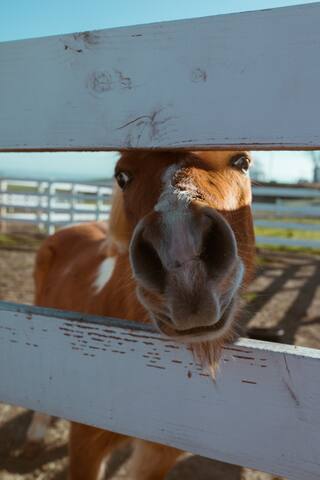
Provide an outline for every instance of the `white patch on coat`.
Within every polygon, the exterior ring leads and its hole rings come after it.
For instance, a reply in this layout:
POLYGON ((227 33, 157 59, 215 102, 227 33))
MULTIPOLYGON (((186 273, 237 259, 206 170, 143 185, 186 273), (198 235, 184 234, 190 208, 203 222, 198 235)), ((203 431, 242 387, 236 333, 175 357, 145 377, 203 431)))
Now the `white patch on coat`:
POLYGON ((108 257, 101 263, 98 269, 97 277, 96 278, 93 285, 96 294, 100 293, 100 292, 105 286, 111 277, 115 266, 115 257, 108 257))
POLYGON ((39 412, 35 412, 32 419, 31 423, 28 429, 26 437, 28 442, 37 443, 42 442, 45 436, 51 421, 51 416, 39 412))
POLYGON ((199 233, 195 232, 190 229, 190 214, 189 207, 191 202, 199 197, 199 190, 190 177, 186 176, 179 179, 178 187, 174 185, 176 177, 183 169, 183 163, 170 165, 164 173, 162 179, 164 185, 158 201, 154 208, 155 211, 160 213, 162 217, 162 224, 165 232, 165 236, 169 241, 165 247, 166 251, 160 252, 161 259, 166 265, 166 260, 175 259, 182 263, 189 260, 193 250, 194 257, 199 253, 193 248, 198 244, 197 237, 199 233))

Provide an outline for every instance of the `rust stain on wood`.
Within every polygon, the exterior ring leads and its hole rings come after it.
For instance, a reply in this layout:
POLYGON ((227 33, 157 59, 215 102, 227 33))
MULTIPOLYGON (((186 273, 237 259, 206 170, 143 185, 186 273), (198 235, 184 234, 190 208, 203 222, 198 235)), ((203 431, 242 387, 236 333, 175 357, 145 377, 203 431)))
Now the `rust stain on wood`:
POLYGON ((98 337, 102 339, 109 338, 107 339, 112 338, 110 335, 105 335, 98 332, 88 332, 88 335, 90 335, 92 339, 93 338, 92 336, 98 337))
POLYGON ((253 357, 239 355, 233 354, 232 356, 235 358, 243 359, 248 360, 255 360, 255 358, 253 357))
MULTIPOLYGON (((158 337, 150 335, 146 335, 131 333, 132 332, 128 333, 127 334, 127 335, 140 339, 146 339, 148 340, 153 339, 157 341, 165 342, 169 340, 161 337, 158 337)), ((174 348, 178 348, 180 347, 175 347, 166 345, 166 347, 174 348)))
POLYGON ((207 80, 207 73, 205 69, 199 67, 197 68, 192 69, 191 74, 191 80, 193 83, 206 82, 207 80))
POLYGON ((157 139, 162 131, 166 123, 174 118, 173 116, 166 116, 165 112, 166 108, 165 107, 161 108, 157 108, 149 114, 144 114, 136 117, 119 126, 116 130, 128 129, 128 133, 125 140, 126 145, 128 148, 133 147, 138 147, 140 143, 141 138, 146 137, 151 141, 157 139))
POLYGON ((73 39, 77 41, 82 41, 86 47, 87 48, 92 47, 90 46, 98 45, 100 42, 100 36, 97 34, 93 32, 87 31, 83 32, 73 33, 73 39))
POLYGON ((113 69, 112 71, 106 70, 95 70, 88 76, 86 84, 88 89, 92 92, 96 94, 102 94, 108 92, 112 90, 131 90, 133 87, 132 79, 121 71, 113 69))
POLYGON ((94 331, 99 329, 96 327, 90 326, 86 324, 83 324, 79 323, 78 322, 77 327, 84 330, 92 330, 94 331))
POLYGON ((248 354, 252 354, 252 351, 248 350, 235 347, 227 346, 225 346, 224 345, 223 350, 232 351, 248 354))
POLYGON ((146 364, 147 367, 156 368, 164 370, 167 368, 160 366, 156 365, 149 363, 151 364, 146 364))
POLYGON ((166 344, 165 347, 167 348, 179 350, 180 348, 179 346, 171 344, 166 344))
POLYGON ((77 49, 73 47, 66 44, 65 43, 64 48, 65 50, 69 50, 75 53, 81 53, 84 51, 81 49, 77 49))

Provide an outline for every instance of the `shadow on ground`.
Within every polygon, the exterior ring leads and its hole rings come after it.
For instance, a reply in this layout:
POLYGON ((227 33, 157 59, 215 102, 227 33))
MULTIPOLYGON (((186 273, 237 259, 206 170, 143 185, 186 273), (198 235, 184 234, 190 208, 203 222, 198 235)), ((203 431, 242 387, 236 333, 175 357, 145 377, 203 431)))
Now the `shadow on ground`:
MULTIPOLYGON (((250 287, 243 313, 242 324, 247 327, 254 326, 269 328, 279 326, 286 330, 282 341, 320 349, 320 257, 291 253, 260 251, 259 264, 255 278, 250 287)), ((28 456, 25 450, 25 437, 32 413, 19 408, 0 404, 0 480, 66 480, 67 454, 66 440, 67 436, 67 422, 57 421, 51 426, 45 442, 39 450, 28 456)), ((168 476, 168 480, 276 480, 274 476, 195 456, 189 456, 178 463, 168 476)), ((21 302, 32 302, 33 285, 25 283, 25 278, 32 278, 33 257, 31 252, 0 251, 0 269, 9 272, 0 282, 0 298, 21 302)), ((110 460, 105 479, 131 480, 123 465, 130 454, 130 447, 115 452, 110 460)))

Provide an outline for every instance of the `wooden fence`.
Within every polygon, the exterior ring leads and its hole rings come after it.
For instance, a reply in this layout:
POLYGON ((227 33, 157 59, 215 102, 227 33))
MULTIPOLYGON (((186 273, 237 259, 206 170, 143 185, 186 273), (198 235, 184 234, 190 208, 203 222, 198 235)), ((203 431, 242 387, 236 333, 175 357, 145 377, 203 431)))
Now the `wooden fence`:
MULTIPOLYGON (((110 207, 112 188, 112 179, 106 180, 103 184, 41 180, 4 179, 0 179, 0 222, 2 231, 6 231, 7 223, 12 222, 16 224, 24 223, 31 224, 47 233, 52 233, 59 227, 84 221, 103 220, 108 218, 110 207)), ((255 218, 255 225, 267 229, 276 229, 280 232, 277 236, 257 235, 257 244, 272 245, 299 246, 320 249, 320 234, 318 239, 304 239, 288 238, 292 230, 307 232, 320 232, 320 190, 312 188, 299 188, 267 187, 253 187, 254 202, 253 207, 255 218), (310 220, 316 222, 310 224, 310 220)))
POLYGON ((315 188, 270 187, 262 186, 253 188, 253 207, 255 223, 255 227, 262 227, 266 229, 266 233, 276 231, 276 234, 268 235, 257 235, 256 240, 258 244, 278 246, 282 245, 285 246, 304 247, 320 249, 320 190, 315 188), (305 237, 310 233, 319 233, 315 239, 303 238, 290 238, 294 231, 303 232, 305 237))
MULTIPOLYGON (((320 39, 320 3, 255 12, 100 31, 5 43, 0 46, 1 77, 0 151, 65 150, 118 150, 137 147, 198 149, 203 148, 320 148, 319 111, 320 64, 318 60, 320 39)), ((317 480, 320 474, 320 427, 319 423, 320 357, 316 350, 244 340, 225 348, 220 373, 215 383, 194 361, 188 349, 160 336, 148 328, 116 320, 16 305, 2 304, 0 310, 0 400, 189 450, 203 455, 301 480, 317 480)))
POLYGON ((0 221, 4 232, 7 223, 30 224, 47 233, 53 233, 57 227, 87 221, 101 220, 108 218, 112 191, 112 180, 106 181, 104 185, 92 183, 70 182, 61 182, 49 180, 23 180, 3 178, 0 182, 0 221))

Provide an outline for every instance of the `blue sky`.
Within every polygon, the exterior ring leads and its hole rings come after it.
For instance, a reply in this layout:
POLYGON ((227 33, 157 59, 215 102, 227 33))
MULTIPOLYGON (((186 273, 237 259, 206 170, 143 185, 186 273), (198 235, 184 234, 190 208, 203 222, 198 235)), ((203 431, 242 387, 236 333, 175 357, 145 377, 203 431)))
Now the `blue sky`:
MULTIPOLYGON (((109 177, 113 175, 114 165, 119 154, 101 152, 97 153, 85 152, 71 152, 69 153, 28 153, 10 154, 0 153, 0 176, 27 178, 39 178, 87 180, 92 180, 109 177)), ((309 155, 303 152, 254 152, 254 161, 260 160, 264 170, 266 180, 276 180, 280 182, 295 182, 301 179, 310 180, 312 175, 312 166, 309 155)))
MULTIPOLYGON (((0 42, 26 38, 37 37, 80 31, 179 19, 277 7, 307 3, 315 3, 315 1, 289 0, 117 0, 0 0, 0 42)), ((57 154, 0 154, 0 175, 9 174, 16 174, 43 177, 49 176, 54 177, 69 177, 76 172, 77 177, 90 178, 97 176, 108 176, 112 172, 115 155, 103 153, 75 153, 69 154, 61 153, 57 154)), ((311 173, 311 163, 306 154, 286 153, 271 154, 271 162, 265 162, 266 157, 270 157, 268 153, 260 156, 267 171, 267 176, 281 180, 293 181, 301 177, 309 178, 311 173)))
POLYGON ((306 3, 316 3, 316 1, 290 0, 159 0, 47 0, 0 0, 0 41, 10 40, 59 34, 86 30, 147 23, 168 20, 197 17, 219 14, 278 7, 306 3))

